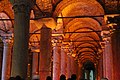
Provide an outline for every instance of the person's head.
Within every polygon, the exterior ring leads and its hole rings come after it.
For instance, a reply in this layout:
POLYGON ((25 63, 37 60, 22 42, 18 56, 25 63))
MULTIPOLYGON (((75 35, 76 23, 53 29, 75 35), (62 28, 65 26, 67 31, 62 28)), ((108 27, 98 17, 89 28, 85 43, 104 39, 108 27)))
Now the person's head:
POLYGON ((47 76, 46 80, 52 80, 51 76, 47 76))
POLYGON ((72 80, 76 80, 77 76, 76 78, 76 74, 72 74, 71 77, 72 80))
POLYGON ((107 78, 103 78, 100 80, 109 80, 107 78))
POLYGON ((66 79, 69 80, 71 80, 71 78, 66 79))
POLYGON ((66 76, 63 74, 60 76, 60 80, 66 80, 66 76))
POLYGON ((22 80, 22 79, 18 74, 15 78, 15 80, 22 80))
POLYGON ((14 77, 10 77, 9 80, 15 80, 15 78, 14 77))

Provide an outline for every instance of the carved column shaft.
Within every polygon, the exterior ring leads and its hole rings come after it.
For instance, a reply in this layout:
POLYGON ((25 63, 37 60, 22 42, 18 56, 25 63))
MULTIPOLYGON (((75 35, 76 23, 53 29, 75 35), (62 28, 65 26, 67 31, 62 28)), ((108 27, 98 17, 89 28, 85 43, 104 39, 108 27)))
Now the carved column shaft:
POLYGON ((41 33, 40 44, 40 80, 46 80, 47 75, 48 76, 51 76, 51 54, 52 50, 51 37, 52 30, 44 25, 43 26, 41 29, 41 33))
POLYGON ((39 68, 40 64, 39 66, 40 60, 40 51, 37 49, 32 49, 33 58, 32 56, 33 60, 32 58, 32 79, 35 79, 36 77, 37 75, 39 79, 39 68))
POLYGON ((61 74, 67 75, 67 54, 65 50, 66 50, 64 46, 65 45, 62 45, 61 52, 61 74))
POLYGON ((60 52, 60 47, 59 43, 54 43, 55 45, 53 47, 53 80, 59 80, 60 74, 60 67, 61 63, 60 65, 60 60, 61 54, 60 56, 61 50, 60 52))
POLYGON ((105 42, 102 42, 102 46, 101 44, 102 50, 101 59, 98 61, 100 61, 100 65, 101 65, 103 66, 100 66, 101 72, 102 73, 100 77, 103 78, 101 77, 105 77, 105 72, 106 70, 105 71, 106 67, 105 63, 106 65, 105 60, 105 42))
POLYGON ((67 78, 69 78, 71 77, 71 55, 69 53, 67 56, 67 76, 66 74, 67 78))
POLYGON ((112 52, 111 44, 110 41, 107 41, 105 47, 105 57, 106 61, 105 59, 106 70, 105 68, 106 71, 105 72, 106 76, 104 76, 110 80, 112 80, 112 73, 113 75, 112 71, 113 67, 112 68, 113 63, 112 52))
POLYGON ((77 66, 76 68, 77 65, 74 59, 75 58, 71 56, 71 73, 73 74, 77 74, 76 72, 77 70, 77 66))
POLYGON ((3 41, 4 45, 3 56, 2 69, 2 75, 1 80, 8 80, 10 76, 11 68, 11 57, 12 53, 11 55, 12 44, 10 39, 4 39, 3 41))
POLYGON ((26 0, 16 0, 13 6, 14 12, 14 22, 15 20, 14 27, 14 43, 13 50, 12 65, 12 72, 11 76, 15 76, 14 77, 18 75, 22 77, 23 78, 27 78, 27 74, 28 58, 28 46, 29 34, 29 30, 30 14, 30 4, 27 3, 26 0))
POLYGON ((112 47, 113 61, 113 79, 115 80, 119 80, 120 78, 120 30, 115 30, 112 35, 111 37, 111 41, 112 45, 111 43, 112 47))

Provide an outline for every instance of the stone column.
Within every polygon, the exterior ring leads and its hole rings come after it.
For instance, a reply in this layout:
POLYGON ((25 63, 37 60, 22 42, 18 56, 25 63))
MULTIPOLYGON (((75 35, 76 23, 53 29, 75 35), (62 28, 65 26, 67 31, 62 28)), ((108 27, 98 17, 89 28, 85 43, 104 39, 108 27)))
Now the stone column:
POLYGON ((77 80, 82 79, 84 74, 83 71, 82 65, 83 66, 77 59, 77 65, 78 63, 77 70, 77 80))
POLYGON ((3 39, 4 46, 3 55, 2 69, 2 75, 1 80, 8 80, 10 78, 11 66, 11 59, 12 53, 11 55, 12 45, 12 41, 9 39, 3 39))
POLYGON ((112 71, 113 67, 112 68, 113 62, 112 54, 112 50, 110 38, 109 36, 105 42, 105 46, 104 50, 105 48, 104 52, 105 51, 103 56, 104 56, 103 60, 104 64, 102 65, 106 65, 104 67, 104 78, 109 78, 107 79, 112 80, 112 73, 113 75, 112 71))
POLYGON ((104 66, 103 56, 104 58, 103 53, 104 55, 104 42, 101 42, 101 48, 103 49, 98 49, 97 56, 98 54, 97 59, 97 60, 99 60, 94 63, 96 67, 95 66, 95 70, 94 74, 95 72, 95 77, 93 78, 97 77, 95 78, 99 79, 103 78, 104 72, 104 68, 103 70, 104 66))
POLYGON ((66 49, 64 48, 66 48, 64 44, 63 44, 61 48, 61 76, 62 74, 67 75, 67 56, 66 49))
POLYGON ((39 66, 40 57, 40 53, 39 49, 32 49, 33 58, 32 65, 32 79, 35 79, 37 75, 38 79, 39 77, 39 68, 40 64, 39 66))
POLYGON ((90 70, 85 70, 86 74, 87 80, 90 80, 90 70))
POLYGON ((11 76, 15 76, 14 77, 18 75, 25 79, 26 77, 27 79, 27 73, 28 57, 28 50, 29 34, 29 30, 30 14, 30 6, 29 2, 31 1, 27 0, 15 0, 14 5, 13 3, 14 15, 14 23, 15 21, 14 26, 14 44, 13 49, 12 64, 12 72, 11 76))
POLYGON ((100 79, 106 76, 106 55, 105 57, 106 53, 106 48, 105 50, 106 44, 106 38, 108 37, 109 31, 103 31, 102 30, 101 35, 103 39, 103 42, 101 42, 101 46, 102 50, 101 48, 102 52, 101 50, 102 54, 101 52, 101 58, 99 58, 99 63, 102 63, 100 65, 102 65, 102 69, 101 66, 100 67, 102 71, 101 73, 102 73, 100 77, 100 79))
POLYGON ((71 77, 71 57, 70 59, 71 56, 68 52, 67 59, 67 73, 66 77, 69 78, 71 77))
POLYGON ((60 74, 60 45, 59 44, 61 43, 56 43, 58 42, 54 43, 53 48, 53 80, 59 80, 60 74))
MULTIPOLYGON (((104 74, 104 68, 103 70, 104 66, 103 55, 105 53, 101 52, 100 53, 99 57, 98 55, 99 61, 98 66, 99 64, 99 66, 97 74, 98 74, 100 79, 103 78, 104 74)), ((101 51, 102 51, 102 50, 101 49, 101 51)))
MULTIPOLYGON (((112 42, 111 46, 112 44, 112 48, 113 62, 113 79, 111 80, 119 80, 120 78, 120 29, 116 29, 118 30, 113 31, 111 38, 111 44, 112 42)), ((120 25, 119 24, 119 26, 120 26, 120 25)))
POLYGON ((76 72, 77 70, 76 63, 73 56, 71 56, 71 73, 74 74, 78 74, 76 72))
POLYGON ((51 54, 52 50, 51 40, 51 36, 52 30, 49 28, 45 26, 47 25, 43 25, 42 29, 41 27, 41 32, 40 45, 40 53, 41 51, 40 56, 40 80, 46 80, 47 75, 48 76, 51 76, 51 56, 52 58, 51 54))

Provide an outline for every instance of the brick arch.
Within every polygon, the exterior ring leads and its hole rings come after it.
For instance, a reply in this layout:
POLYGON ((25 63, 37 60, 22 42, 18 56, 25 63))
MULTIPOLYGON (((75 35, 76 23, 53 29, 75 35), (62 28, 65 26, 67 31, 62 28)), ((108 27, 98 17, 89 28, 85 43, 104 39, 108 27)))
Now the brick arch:
MULTIPOLYGON (((96 0, 90 0, 88 1, 88 0, 77 0, 77 1, 76 0, 64 0, 60 2, 57 6, 54 12, 54 16, 57 16, 62 13, 63 10, 64 11, 64 9, 67 10, 66 12, 68 12, 72 10, 75 9, 76 6, 79 5, 79 7, 86 6, 86 5, 90 5, 87 7, 89 11, 88 12, 91 12, 92 15, 95 15, 99 13, 99 14, 104 14, 104 10, 102 7, 96 0), (91 8, 93 8, 93 7, 96 8, 97 11, 98 13, 95 13, 93 14, 93 12, 90 11, 89 9, 91 8), (69 9, 69 6, 71 9, 69 9), (92 6, 90 7, 90 6, 92 6), (68 11, 68 10, 70 10, 68 11), (82 4, 81 3, 82 3, 82 4), (68 8, 68 9, 67 9, 68 8)), ((83 14, 86 14, 81 12, 83 14)), ((84 9, 82 9, 84 11, 84 9)), ((77 8, 76 9, 77 10, 77 8)), ((64 16, 64 14, 63 15, 64 16)), ((88 15, 89 15, 89 14, 88 15)))
POLYGON ((12 5, 9 0, 2 0, 0 3, 0 12, 5 12, 12 20, 14 17, 14 13, 13 12, 12 5))

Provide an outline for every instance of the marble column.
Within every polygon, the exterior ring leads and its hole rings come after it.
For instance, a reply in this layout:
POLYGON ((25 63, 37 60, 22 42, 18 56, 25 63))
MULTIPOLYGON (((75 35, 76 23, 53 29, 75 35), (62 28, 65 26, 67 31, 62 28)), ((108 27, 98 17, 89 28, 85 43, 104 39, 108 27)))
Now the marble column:
POLYGON ((70 59, 71 56, 68 52, 67 59, 67 73, 66 77, 69 78, 71 77, 71 57, 70 59))
POLYGON ((111 38, 111 44, 112 42, 111 46, 112 44, 112 49, 113 61, 113 65, 112 63, 113 67, 113 79, 111 80, 119 80, 120 78, 120 29, 113 31, 111 38))
POLYGON ((12 53, 11 55, 12 45, 12 41, 9 39, 3 39, 4 46, 3 50, 4 48, 3 52, 3 56, 2 69, 2 73, 1 80, 8 80, 10 78, 11 66, 11 59, 12 53))
POLYGON ((101 53, 101 57, 99 57, 99 65, 98 63, 99 66, 98 71, 97 75, 98 74, 100 79, 104 77, 104 65, 105 67, 103 59, 103 53, 101 53))
POLYGON ((85 70, 86 74, 86 76, 87 80, 90 80, 90 70, 85 70))
POLYGON ((16 76, 18 75, 25 79, 26 77, 27 79, 27 74, 28 58, 28 50, 29 34, 29 30, 30 14, 30 7, 29 0, 15 0, 14 5, 13 3, 14 17, 14 42, 13 49, 12 64, 12 71, 11 76, 15 77, 16 76))
MULTIPOLYGON (((108 40, 106 40, 105 44, 106 42, 105 46, 104 59, 103 58, 104 62, 103 60, 104 64, 103 63, 104 67, 104 78, 109 78, 107 79, 112 80, 112 73, 113 75, 112 71, 113 67, 112 68, 113 63, 112 65, 113 61, 112 56, 112 50, 111 43, 110 39, 108 40)), ((110 37, 109 36, 109 38, 110 38, 110 37)), ((108 39, 108 38, 107 37, 107 39, 108 39)))
POLYGON ((103 44, 102 47, 102 51, 103 51, 102 55, 101 59, 102 58, 103 71, 103 76, 101 78, 107 77, 106 76, 106 56, 107 58, 106 53, 107 52, 106 45, 106 41, 104 40, 105 41, 101 44, 103 44))
POLYGON ((59 80, 60 74, 60 56, 61 58, 60 51, 60 47, 59 43, 54 43, 53 48, 53 80, 59 80))
POLYGON ((33 58, 32 56, 33 60, 32 58, 32 79, 35 79, 36 77, 37 75, 39 79, 39 65, 40 67, 39 63, 40 57, 40 53, 38 49, 32 49, 33 58))
POLYGON ((49 28, 45 26, 47 25, 43 25, 42 29, 41 27, 41 32, 40 45, 40 80, 46 80, 46 79, 47 76, 51 76, 51 60, 52 54, 51 56, 52 50, 51 37, 52 30, 49 28))
POLYGON ((61 50, 61 76, 62 74, 67 75, 67 55, 65 47, 65 45, 62 45, 61 50))
POLYGON ((77 70, 76 63, 74 59, 75 58, 71 56, 71 73, 74 74, 78 74, 76 72, 77 70))
POLYGON ((77 62, 78 66, 77 67, 77 80, 82 79, 83 79, 84 75, 83 77, 84 74, 82 66, 83 66, 78 60, 77 62))
MULTIPOLYGON (((104 54, 103 49, 104 51, 104 47, 102 45, 102 49, 99 49, 98 54, 98 71, 96 72, 99 77, 98 78, 98 79, 101 78, 99 79, 103 78, 104 74, 104 65, 105 67, 103 59, 105 57, 103 56, 104 54)), ((97 61, 96 64, 97 66, 97 61)))

